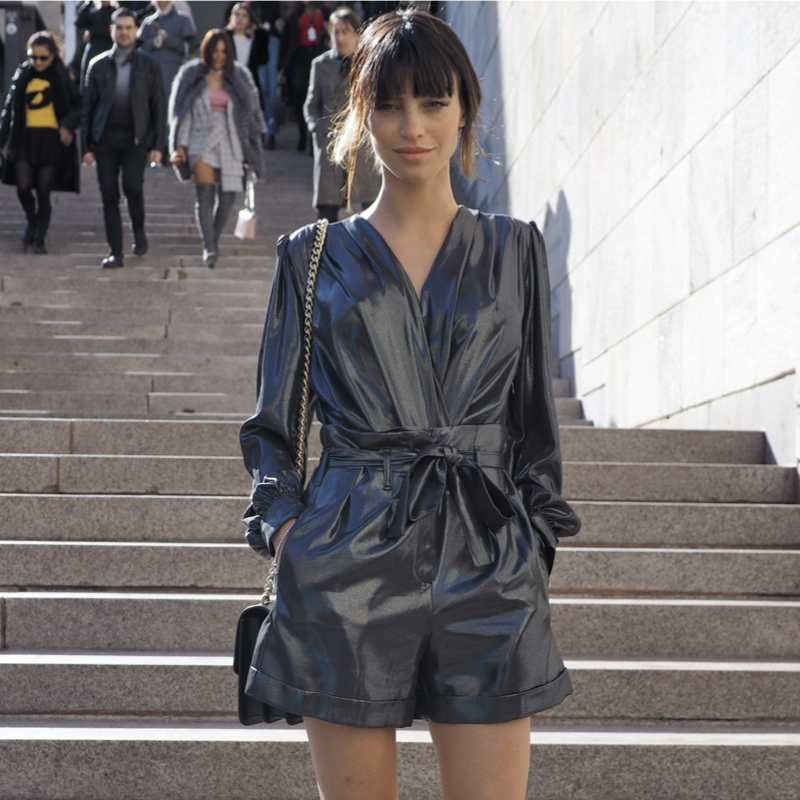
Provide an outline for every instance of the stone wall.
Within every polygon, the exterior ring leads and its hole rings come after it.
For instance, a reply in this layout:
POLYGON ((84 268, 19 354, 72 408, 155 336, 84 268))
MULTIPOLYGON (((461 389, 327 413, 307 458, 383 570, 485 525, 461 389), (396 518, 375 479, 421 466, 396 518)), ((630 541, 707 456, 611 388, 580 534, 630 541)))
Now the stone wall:
POLYGON ((766 430, 776 462, 793 465, 800 455, 800 178, 800 2, 716 2, 448 2, 446 15, 472 54, 485 88, 486 147, 498 163, 483 165, 485 181, 463 187, 470 202, 539 222, 548 241, 553 298, 555 355, 584 403, 587 415, 598 425, 766 430))

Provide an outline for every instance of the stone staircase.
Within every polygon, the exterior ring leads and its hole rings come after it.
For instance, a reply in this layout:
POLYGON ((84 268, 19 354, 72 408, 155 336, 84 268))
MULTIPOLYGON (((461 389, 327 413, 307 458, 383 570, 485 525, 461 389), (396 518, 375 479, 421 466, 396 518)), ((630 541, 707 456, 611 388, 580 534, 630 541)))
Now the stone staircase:
MULTIPOLYGON (((238 726, 230 652, 237 614, 258 597, 267 564, 244 545, 240 516, 250 486, 238 452, 237 426, 253 409, 256 354, 273 267, 276 236, 309 221, 310 158, 279 150, 270 154, 270 183, 258 188, 259 239, 247 244, 225 235, 217 270, 203 268, 191 215, 192 191, 161 169, 146 175, 151 253, 108 275, 97 267, 105 251, 95 178, 87 169, 81 197, 58 196, 47 256, 22 256, 16 241, 22 218, 11 190, 0 193, 0 787, 4 800, 148 800, 154 798, 305 800, 317 792, 302 728, 238 726)), ((584 520, 584 531, 561 548, 550 586, 553 623, 577 691, 563 705, 533 719, 530 796, 538 800, 795 799, 800 793, 800 521, 796 470, 766 464, 762 433, 593 429, 564 379, 555 378, 568 495, 584 520)), ((425 725, 398 732, 402 798, 439 797, 433 751, 425 725)), ((313 436, 310 456, 320 454, 313 436)))

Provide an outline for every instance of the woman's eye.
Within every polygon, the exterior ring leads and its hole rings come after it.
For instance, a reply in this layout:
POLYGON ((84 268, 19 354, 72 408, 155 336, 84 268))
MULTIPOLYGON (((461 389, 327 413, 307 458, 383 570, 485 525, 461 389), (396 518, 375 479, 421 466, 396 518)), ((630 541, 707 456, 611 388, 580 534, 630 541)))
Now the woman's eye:
POLYGON ((449 106, 449 101, 439 100, 433 100, 428 103, 429 107, 438 108, 443 108, 449 106))
POLYGON ((375 110, 378 111, 385 111, 390 110, 394 107, 391 103, 386 102, 376 105, 375 110))

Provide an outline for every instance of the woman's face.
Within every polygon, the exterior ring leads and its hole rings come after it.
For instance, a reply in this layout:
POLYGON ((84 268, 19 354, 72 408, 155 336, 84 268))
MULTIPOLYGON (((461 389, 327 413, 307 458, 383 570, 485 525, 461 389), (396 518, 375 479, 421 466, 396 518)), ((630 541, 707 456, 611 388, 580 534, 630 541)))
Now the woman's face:
POLYGON ((338 19, 334 24, 332 31, 332 36, 338 56, 343 58, 352 55, 358 43, 359 37, 357 33, 349 23, 342 19, 338 19))
POLYGON ((441 174, 442 170, 448 172, 450 160, 458 145, 459 129, 465 124, 457 89, 453 96, 435 97, 415 97, 413 93, 413 81, 409 77, 403 94, 375 107, 368 117, 368 125, 374 150, 383 167, 385 177, 387 172, 400 181, 417 184, 425 182, 441 174))
POLYGON ((34 45, 27 53, 29 61, 36 72, 41 72, 48 68, 53 63, 54 54, 50 52, 49 48, 43 45, 34 45))
POLYGON ((237 34, 244 34, 251 23, 250 16, 246 9, 240 7, 234 10, 231 16, 231 26, 237 34))
POLYGON ((220 70, 224 68, 227 60, 225 44, 222 40, 218 40, 211 56, 212 69, 216 70, 220 70))

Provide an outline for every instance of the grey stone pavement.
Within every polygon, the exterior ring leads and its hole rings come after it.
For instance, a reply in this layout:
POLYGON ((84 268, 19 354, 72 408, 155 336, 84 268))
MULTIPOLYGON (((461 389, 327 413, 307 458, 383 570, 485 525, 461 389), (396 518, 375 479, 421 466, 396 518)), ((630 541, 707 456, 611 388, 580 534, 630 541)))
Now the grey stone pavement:
MULTIPOLYGON (((13 189, 0 191, 0 798, 73 799, 114 798, 312 798, 316 793, 302 728, 238 726, 230 655, 236 615, 256 597, 267 566, 243 544, 240 516, 250 486, 237 449, 237 427, 253 408, 255 363, 279 235, 312 221, 310 156, 283 148, 268 154, 269 176, 257 189, 258 237, 250 243, 235 239, 231 220, 216 270, 203 267, 193 217, 193 187, 179 185, 169 169, 147 170, 146 189, 150 253, 113 272, 98 268, 107 251, 94 169, 84 168, 82 195, 58 195, 45 257, 21 253, 22 216, 13 189)), ((532 719, 530 797, 544 800, 795 799, 800 785, 800 512, 795 471, 767 464, 762 433, 594 429, 565 380, 554 379, 565 464, 565 492, 585 521, 581 536, 563 543, 550 584, 552 621, 577 691, 560 706, 532 719)), ((424 722, 398 733, 402 798, 439 798, 434 757, 424 722)), ((315 426, 309 450, 312 461, 320 455, 315 426)))

